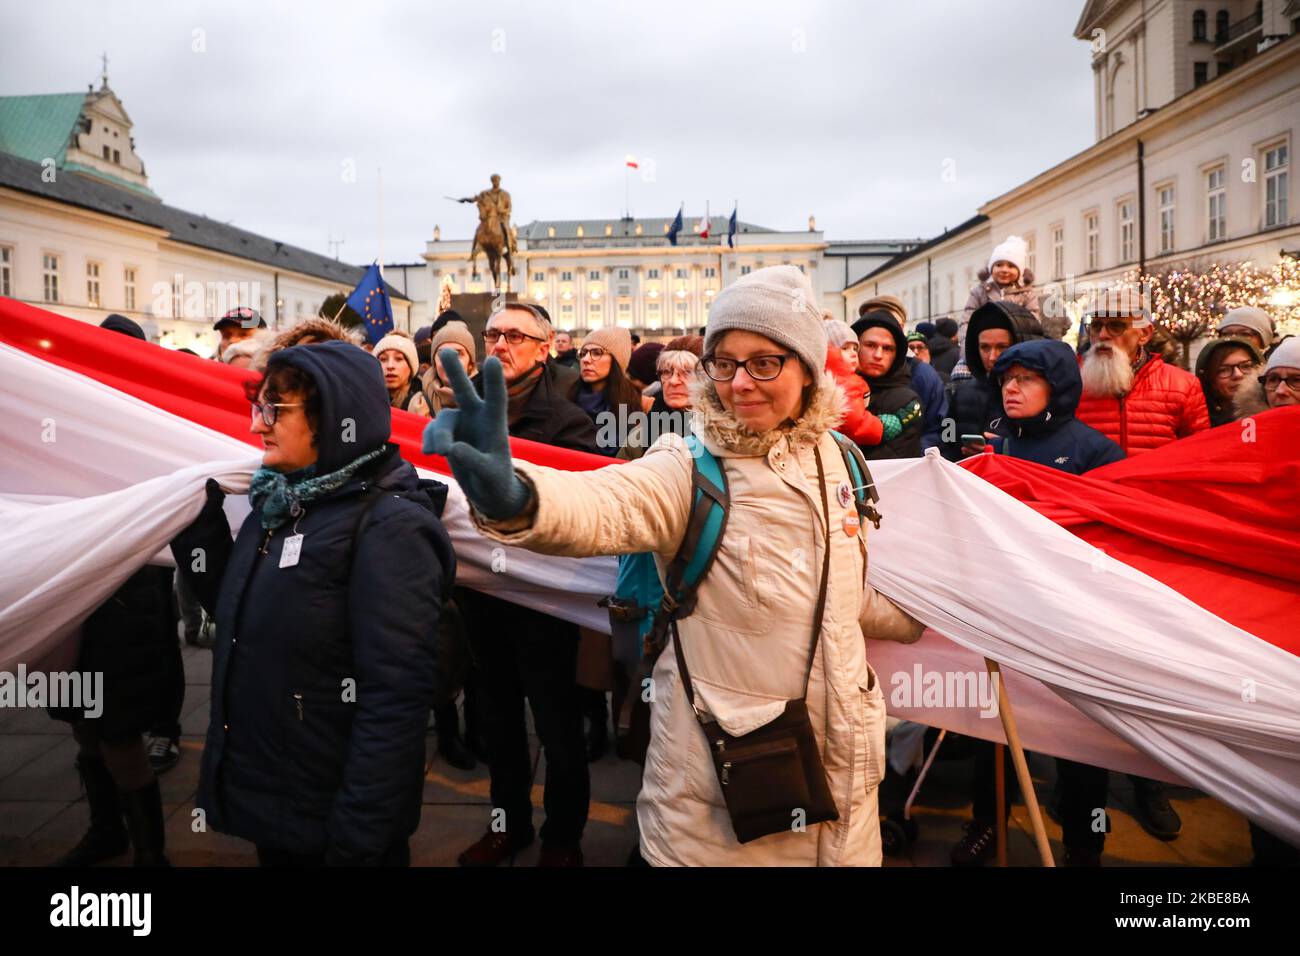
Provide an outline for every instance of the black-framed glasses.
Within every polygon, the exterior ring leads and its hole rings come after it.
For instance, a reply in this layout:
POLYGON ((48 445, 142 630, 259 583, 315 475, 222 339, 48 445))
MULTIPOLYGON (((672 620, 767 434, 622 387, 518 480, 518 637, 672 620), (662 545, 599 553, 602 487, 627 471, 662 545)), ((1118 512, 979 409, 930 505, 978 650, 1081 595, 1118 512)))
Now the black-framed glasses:
POLYGON ((547 339, 531 335, 518 330, 509 330, 504 332, 494 329, 486 329, 483 334, 484 342, 489 346, 494 346, 503 336, 510 346, 518 346, 526 340, 541 342, 547 342, 547 339))
POLYGON ((300 407, 305 403, 282 403, 260 402, 252 401, 250 417, 255 420, 260 413, 262 420, 267 427, 274 426, 278 418, 278 409, 288 407, 300 407))
POLYGON ((607 350, 598 346, 585 346, 578 351, 578 356, 580 360, 589 357, 594 360, 598 360, 609 354, 607 350))
POLYGON ((1251 360, 1241 362, 1221 365, 1216 372, 1216 377, 1222 379, 1229 379, 1235 375, 1246 375, 1252 370, 1257 367, 1257 363, 1251 360))
POLYGON ((1278 373, 1269 373, 1263 377, 1262 382, 1265 392, 1274 391, 1279 385, 1283 385, 1292 393, 1300 394, 1300 373, 1285 375, 1278 373))
POLYGON ((767 381, 775 379, 780 375, 786 361, 796 356, 792 351, 779 355, 764 355, 752 356, 744 360, 739 360, 709 356, 703 359, 702 363, 706 373, 714 381, 732 381, 738 369, 743 367, 750 378, 756 381, 767 381))

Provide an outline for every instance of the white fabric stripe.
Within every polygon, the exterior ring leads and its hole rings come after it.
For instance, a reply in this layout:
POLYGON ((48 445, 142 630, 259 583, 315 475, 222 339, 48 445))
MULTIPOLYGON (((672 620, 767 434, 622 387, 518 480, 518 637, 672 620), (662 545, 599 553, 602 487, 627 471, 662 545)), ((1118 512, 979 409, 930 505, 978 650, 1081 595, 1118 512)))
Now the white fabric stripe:
MULTIPOLYGON (((981 479, 933 455, 919 460, 872 463, 886 517, 881 531, 871 533, 871 583, 966 651, 933 634, 910 648, 871 642, 867 648, 890 697, 894 674, 912 670, 981 669, 984 654, 1017 673, 1009 682, 1027 748, 1140 772, 1146 755, 1295 843, 1300 840, 1300 660, 1199 608, 1158 581, 1112 559, 981 479), (1094 720, 1081 720, 1077 711, 1031 687, 1040 681, 1094 720), (1244 681, 1253 682, 1255 700, 1243 700, 1244 681)), ((230 491, 243 492, 256 462, 251 447, 155 408, 99 383, 0 344, 0 382, 7 414, 0 419, 0 506, 6 526, 0 541, 0 670, 68 658, 74 626, 199 513, 205 478, 216 475, 230 491), (34 508, 32 495, 78 498, 34 508)), ((444 521, 456 547, 464 583, 593 627, 608 629, 594 600, 612 590, 615 562, 608 558, 582 560, 542 557, 487 541, 473 531, 463 496, 453 480, 437 475, 452 486, 444 521)), ((998 740, 1001 728, 969 709, 894 707, 894 716, 915 716, 998 740)), ((234 528, 247 512, 246 498, 230 497, 226 504, 234 528)))

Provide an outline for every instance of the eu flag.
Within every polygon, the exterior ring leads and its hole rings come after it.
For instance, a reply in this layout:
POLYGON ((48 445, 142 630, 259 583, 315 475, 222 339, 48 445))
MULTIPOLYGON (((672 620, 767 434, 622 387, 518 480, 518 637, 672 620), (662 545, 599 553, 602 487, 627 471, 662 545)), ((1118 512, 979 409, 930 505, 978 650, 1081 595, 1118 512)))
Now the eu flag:
POLYGON ((392 308, 377 263, 372 263, 359 283, 348 298, 346 304, 362 318, 369 343, 375 344, 394 327, 392 308))
POLYGON ((727 241, 728 241, 728 246, 734 248, 734 238, 737 231, 737 223, 738 205, 733 211, 729 220, 729 225, 727 241))
POLYGON ((683 227, 683 218, 682 209, 680 208, 667 233, 668 238, 671 245, 677 246, 677 237, 683 227))

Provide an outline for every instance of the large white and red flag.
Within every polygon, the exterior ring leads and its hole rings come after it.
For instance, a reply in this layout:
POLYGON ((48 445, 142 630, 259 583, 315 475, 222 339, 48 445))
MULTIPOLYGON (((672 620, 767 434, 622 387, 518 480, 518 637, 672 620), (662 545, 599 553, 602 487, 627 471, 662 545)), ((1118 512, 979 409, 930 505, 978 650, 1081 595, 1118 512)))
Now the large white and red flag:
MULTIPOLYGON (((1220 428, 1079 478, 995 455, 960 468, 937 457, 873 463, 886 519, 870 540, 870 582, 930 628, 913 646, 871 641, 867 651, 885 686, 892 714, 1000 741, 1000 722, 944 697, 896 693, 920 678, 982 671, 985 656, 1001 663, 1026 748, 1116 769, 1183 781, 1205 790, 1284 838, 1300 840, 1300 411, 1278 408, 1240 426, 1220 428)), ((243 492, 260 456, 241 385, 250 373, 174 352, 0 297, 0 512, 0 668, 72 666, 78 623, 142 564, 167 559, 166 544, 202 507, 205 478, 215 475, 233 494, 226 503, 234 525, 248 512, 243 492)), ((452 485, 444 519, 459 554, 458 582, 599 629, 609 626, 596 601, 613 590, 615 560, 540 557, 477 536, 445 461, 419 452, 423 420, 395 410, 392 437, 415 467, 452 485)), ((512 451, 521 458, 571 470, 612 466, 609 460, 515 440, 512 451)))

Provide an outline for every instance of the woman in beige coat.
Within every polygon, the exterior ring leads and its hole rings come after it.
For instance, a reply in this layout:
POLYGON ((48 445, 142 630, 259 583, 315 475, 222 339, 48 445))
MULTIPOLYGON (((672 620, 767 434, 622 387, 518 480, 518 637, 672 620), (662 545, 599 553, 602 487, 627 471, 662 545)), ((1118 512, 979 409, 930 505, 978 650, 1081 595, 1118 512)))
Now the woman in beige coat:
MULTIPOLYGON (((703 732, 682 688, 671 642, 654 667, 650 745, 637 807, 642 856, 655 865, 880 865, 881 855, 876 789, 885 770, 883 694, 867 659, 865 637, 911 642, 919 637, 922 626, 867 584, 865 528, 858 530, 843 456, 829 431, 842 417, 842 392, 822 370, 827 341, 815 294, 799 270, 784 266, 755 271, 721 292, 710 310, 703 366, 707 373, 694 386, 695 433, 725 466, 731 506, 717 557, 699 588, 697 609, 677 625, 699 706, 732 736, 751 732, 781 715, 787 700, 802 698, 823 557, 829 543, 830 559, 825 609, 805 696, 839 819, 790 829, 742 845, 736 839, 703 732), (819 457, 830 507, 829 528, 818 483, 819 457)), ((639 461, 579 474, 509 460, 500 369, 485 364, 485 400, 477 401, 460 370, 443 357, 462 407, 435 420, 426 433, 425 448, 447 456, 484 534, 506 543, 553 555, 582 556, 654 552, 661 575, 683 541, 692 493, 692 462, 686 442, 666 434, 639 461)))

